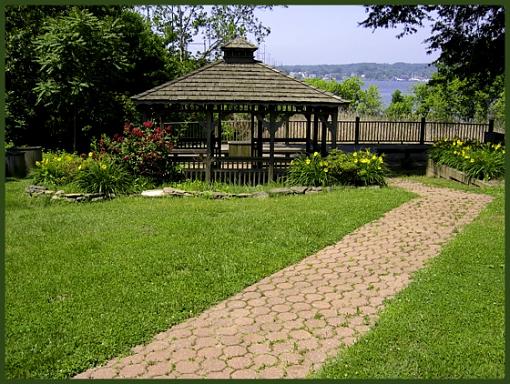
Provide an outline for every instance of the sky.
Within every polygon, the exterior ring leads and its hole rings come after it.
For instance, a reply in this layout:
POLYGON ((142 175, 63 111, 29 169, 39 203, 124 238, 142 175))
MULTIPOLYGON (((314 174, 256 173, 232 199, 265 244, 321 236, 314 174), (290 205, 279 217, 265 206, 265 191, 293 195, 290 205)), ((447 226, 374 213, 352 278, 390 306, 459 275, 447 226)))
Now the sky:
POLYGON ((326 6, 305 5, 301 6, 292 5, 286 8, 276 7, 271 10, 257 10, 256 14, 265 26, 270 27, 271 31, 259 48, 258 55, 262 54, 265 49, 265 62, 271 65, 316 64, 344 64, 365 62, 380 63, 393 63, 397 62, 418 63, 430 63, 438 57, 439 51, 430 55, 426 55, 426 45, 422 43, 430 34, 430 27, 420 28, 416 34, 399 39, 395 37, 400 29, 378 29, 374 31, 357 25, 367 17, 363 6, 348 6, 344 5, 326 6))

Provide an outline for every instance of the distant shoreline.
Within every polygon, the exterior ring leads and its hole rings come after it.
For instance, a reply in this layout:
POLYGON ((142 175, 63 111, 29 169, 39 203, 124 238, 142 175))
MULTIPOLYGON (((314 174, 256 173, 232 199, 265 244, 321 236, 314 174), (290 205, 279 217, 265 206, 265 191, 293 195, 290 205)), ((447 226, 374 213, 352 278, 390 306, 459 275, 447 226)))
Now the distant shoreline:
POLYGON ((342 64, 312 65, 284 65, 276 67, 280 70, 298 79, 309 78, 318 78, 341 81, 354 76, 359 77, 363 80, 372 81, 403 81, 426 82, 431 78, 436 69, 433 64, 425 63, 405 63, 399 62, 394 64, 380 63, 364 63, 342 64))

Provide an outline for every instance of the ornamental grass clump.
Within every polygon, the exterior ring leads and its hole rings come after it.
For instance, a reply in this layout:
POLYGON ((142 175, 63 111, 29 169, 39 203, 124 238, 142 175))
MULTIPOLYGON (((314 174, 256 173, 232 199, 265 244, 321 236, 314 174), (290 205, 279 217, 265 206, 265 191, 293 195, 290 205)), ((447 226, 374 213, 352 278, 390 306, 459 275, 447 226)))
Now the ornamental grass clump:
POLYGON ((291 185, 318 186, 324 186, 331 185, 333 181, 329 173, 329 162, 323 158, 318 152, 314 152, 312 156, 299 158, 292 161, 289 170, 287 182, 291 185))
POLYGON ((97 158, 90 157, 81 164, 75 179, 75 184, 83 191, 89 193, 101 193, 110 196, 115 194, 128 193, 132 188, 133 180, 131 176, 124 166, 118 163, 108 155, 104 155, 97 158))
POLYGON ((501 144, 483 143, 476 141, 464 141, 460 139, 449 140, 443 139, 435 142, 429 153, 429 158, 439 165, 445 165, 460 170, 470 177, 482 180, 488 180, 500 178, 504 176, 504 163, 505 149, 501 144))

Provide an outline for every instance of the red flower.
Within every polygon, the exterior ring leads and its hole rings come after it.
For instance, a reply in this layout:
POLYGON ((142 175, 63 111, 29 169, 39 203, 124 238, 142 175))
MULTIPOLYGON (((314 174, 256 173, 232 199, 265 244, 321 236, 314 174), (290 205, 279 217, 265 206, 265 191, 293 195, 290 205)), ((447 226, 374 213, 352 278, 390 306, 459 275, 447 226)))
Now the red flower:
POLYGON ((127 155, 123 157, 124 162, 125 161, 129 160, 129 156, 127 155))
POLYGON ((143 137, 143 132, 138 128, 133 128, 131 132, 134 136, 139 137, 143 137))
POLYGON ((147 128, 151 128, 152 127, 154 123, 151 121, 145 121, 144 123, 143 121, 143 126, 147 128))
POLYGON ((172 133, 172 126, 170 125, 166 125, 165 128, 166 133, 171 135, 172 133))
POLYGON ((118 134, 114 134, 113 139, 114 141, 121 142, 123 141, 123 136, 117 133, 118 134))

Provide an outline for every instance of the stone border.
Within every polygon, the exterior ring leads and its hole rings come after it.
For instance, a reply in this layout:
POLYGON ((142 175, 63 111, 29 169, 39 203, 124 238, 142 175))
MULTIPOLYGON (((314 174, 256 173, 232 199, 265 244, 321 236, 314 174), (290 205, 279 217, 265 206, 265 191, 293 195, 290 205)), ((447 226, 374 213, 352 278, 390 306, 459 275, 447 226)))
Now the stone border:
POLYGON ((296 187, 284 188, 274 188, 267 191, 261 191, 245 193, 231 193, 216 191, 187 191, 175 188, 169 187, 161 189, 146 190, 141 193, 141 196, 148 197, 165 197, 169 196, 174 197, 208 197, 212 199, 252 198, 264 198, 289 195, 310 194, 318 193, 325 190, 329 191, 333 189, 331 188, 295 186, 296 187))
POLYGON ((30 185, 24 191, 32 197, 47 196, 51 198, 51 200, 62 200, 72 202, 94 202, 113 198, 116 196, 113 194, 93 193, 66 193, 62 190, 56 190, 58 191, 50 190, 43 186, 34 185, 30 185))
POLYGON ((444 179, 456 181, 466 185, 473 185, 479 187, 490 187, 497 186, 502 184, 502 180, 496 180, 486 181, 472 178, 467 175, 463 172, 445 165, 436 164, 433 160, 429 159, 427 163, 426 176, 429 177, 442 178, 444 179))

